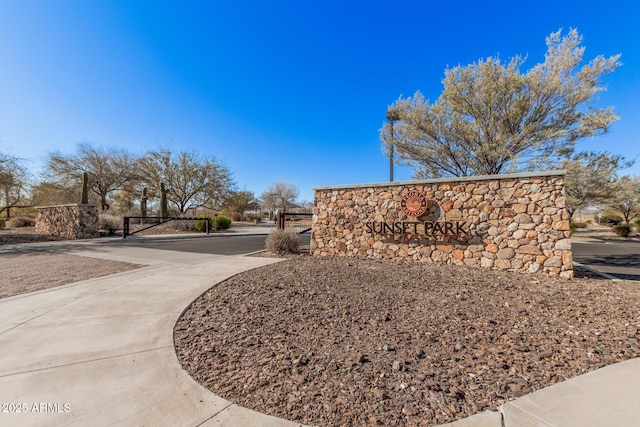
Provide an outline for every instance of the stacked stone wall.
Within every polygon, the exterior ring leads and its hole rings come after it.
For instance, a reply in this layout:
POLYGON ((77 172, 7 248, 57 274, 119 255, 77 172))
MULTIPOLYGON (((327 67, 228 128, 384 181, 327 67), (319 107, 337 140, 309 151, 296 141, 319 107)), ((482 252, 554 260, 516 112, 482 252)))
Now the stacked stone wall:
POLYGON ((514 174, 365 185, 315 188, 314 211, 310 249, 313 255, 322 256, 334 255, 367 258, 392 258, 425 262, 433 262, 536 273, 541 272, 568 278, 573 277, 573 271, 568 212, 564 192, 564 170, 535 174, 514 174), (411 218, 402 207, 403 196, 414 191, 427 201, 427 212, 419 218, 411 218))
POLYGON ((77 204, 66 205, 39 207, 36 208, 36 233, 46 235, 52 235, 62 237, 66 239, 80 239, 96 237, 99 235, 98 230, 98 210, 95 205, 77 204))

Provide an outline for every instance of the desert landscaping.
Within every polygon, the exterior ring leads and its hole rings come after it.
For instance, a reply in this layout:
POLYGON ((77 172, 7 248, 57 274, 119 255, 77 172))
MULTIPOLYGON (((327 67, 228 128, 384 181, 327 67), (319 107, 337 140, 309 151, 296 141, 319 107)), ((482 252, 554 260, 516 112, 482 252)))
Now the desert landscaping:
MULTIPOLYGON (((309 425, 438 425, 488 410, 496 410, 501 404, 553 384, 617 362, 640 357, 640 294, 636 282, 607 280, 578 266, 573 280, 537 275, 437 264, 412 263, 398 260, 365 260, 340 257, 313 257, 305 253, 287 256, 284 261, 237 275, 211 288, 187 308, 173 329, 175 348, 180 363, 193 378, 214 393, 241 406, 309 425)), ((3 254, 1 261, 6 286, 0 287, 0 299, 140 267, 134 264, 72 255, 51 248, 3 254)), ((0 230, 0 245, 58 240, 35 234, 31 227, 0 230)), ((601 238, 615 238, 600 229, 592 231, 601 238)), ((267 251, 254 256, 276 256, 267 251)))
POLYGON ((211 289, 187 309, 175 327, 175 347, 182 366, 199 382, 217 394, 241 406, 310 425, 436 425, 460 419, 485 410, 495 410, 501 403, 604 366, 640 356, 640 294, 634 282, 614 282, 598 278, 578 269, 574 280, 442 265, 302 256, 233 277, 211 289))

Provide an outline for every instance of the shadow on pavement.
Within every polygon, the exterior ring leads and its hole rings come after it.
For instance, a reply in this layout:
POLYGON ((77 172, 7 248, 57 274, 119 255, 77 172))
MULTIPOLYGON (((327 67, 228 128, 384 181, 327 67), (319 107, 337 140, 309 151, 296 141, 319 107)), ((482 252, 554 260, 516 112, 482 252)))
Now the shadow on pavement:
MULTIPOLYGON (((581 256, 579 259, 579 263, 587 265, 596 270, 600 270, 601 267, 622 267, 626 269, 630 269, 634 268, 640 270, 640 257, 635 257, 627 255, 600 255, 594 256, 581 256)), ((624 280, 640 281, 640 274, 633 274, 604 271, 608 274, 624 280)))

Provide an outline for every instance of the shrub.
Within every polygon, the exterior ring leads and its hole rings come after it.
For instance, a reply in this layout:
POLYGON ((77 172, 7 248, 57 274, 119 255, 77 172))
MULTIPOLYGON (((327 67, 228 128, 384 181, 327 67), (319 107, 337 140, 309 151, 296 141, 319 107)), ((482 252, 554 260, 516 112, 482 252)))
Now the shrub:
POLYGON ((261 215, 257 214, 247 214, 245 218, 252 222, 258 223, 261 221, 262 217, 261 215))
POLYGON ((237 212, 225 212, 225 215, 231 218, 233 222, 234 221, 243 221, 243 218, 241 214, 237 212))
POLYGON ((4 228, 6 224, 6 220, 4 219, 0 219, 0 229, 4 228))
MULTIPOLYGON (((204 219, 199 220, 195 220, 193 223, 194 229, 201 232, 206 230, 206 221, 204 218, 206 218, 206 215, 199 215, 198 218, 202 218, 204 219)), ((211 223, 209 223, 209 229, 211 229, 211 223)))
MULTIPOLYGON (((232 222, 230 218, 224 215, 219 215, 216 217, 210 217, 209 224, 209 229, 214 231, 214 224, 216 230, 222 230, 230 228, 232 222)), ((199 215, 198 218, 202 218, 204 219, 194 221, 194 228, 198 231, 205 231, 206 221, 205 219, 207 215, 199 215)))
POLYGON ((218 230, 224 230, 230 228, 232 221, 228 216, 222 215, 218 215, 213 221, 216 225, 218 230))
POLYGON ((614 233, 618 235, 623 237, 627 237, 631 234, 632 228, 630 224, 626 223, 624 224, 620 224, 613 227, 613 229, 614 233))
POLYGON ((278 254, 297 253, 299 252, 300 241, 300 237, 298 233, 290 231, 276 230, 269 234, 266 240, 265 246, 268 251, 278 254))
POLYGON ((166 227, 173 230, 180 231, 193 231, 194 229, 194 222, 190 221, 181 220, 179 221, 170 221, 165 224, 166 227))
POLYGON ((605 214, 600 220, 600 224, 607 225, 616 226, 623 222, 623 218, 621 216, 612 214, 605 214))
POLYGON ((570 232, 573 233, 574 233, 576 229, 582 229, 587 228, 587 224, 584 222, 575 222, 572 220, 570 220, 570 232))
POLYGON ((31 217, 27 216, 18 216, 7 220, 5 226, 9 228, 30 227, 35 226, 35 219, 31 217))
POLYGON ((122 229, 123 220, 120 216, 112 214, 103 214, 105 213, 99 215, 98 228, 102 231, 106 232, 108 236, 114 235, 117 231, 122 229))

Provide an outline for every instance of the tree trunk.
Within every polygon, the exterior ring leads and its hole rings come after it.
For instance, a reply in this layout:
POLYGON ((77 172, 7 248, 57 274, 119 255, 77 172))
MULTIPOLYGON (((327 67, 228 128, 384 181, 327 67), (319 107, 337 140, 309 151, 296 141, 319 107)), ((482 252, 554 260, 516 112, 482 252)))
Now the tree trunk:
POLYGON ((9 201, 9 191, 5 190, 5 194, 6 210, 6 218, 9 219, 11 218, 11 214, 10 210, 12 205, 11 204, 9 201))

